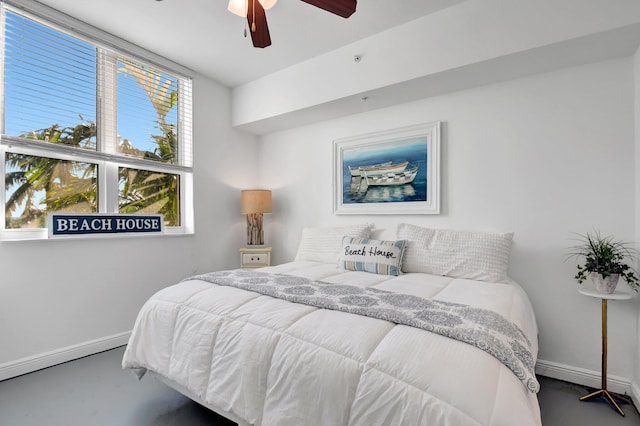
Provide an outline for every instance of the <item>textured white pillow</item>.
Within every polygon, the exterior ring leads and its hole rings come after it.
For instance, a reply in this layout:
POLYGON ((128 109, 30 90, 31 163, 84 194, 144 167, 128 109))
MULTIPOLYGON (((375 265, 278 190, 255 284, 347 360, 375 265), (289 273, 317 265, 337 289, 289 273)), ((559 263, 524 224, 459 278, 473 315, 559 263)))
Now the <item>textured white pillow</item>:
POLYGON ((366 238, 357 238, 345 236, 343 239, 343 245, 338 264, 338 268, 346 270, 368 272, 383 275, 389 275, 398 276, 401 272, 401 268, 406 241, 404 240, 391 241, 370 239, 366 238))
POLYGON ((347 236, 361 238, 369 238, 372 224, 359 224, 339 227, 311 227, 303 228, 301 239, 295 259, 296 260, 305 260, 329 263, 336 263, 342 250, 342 243, 343 237, 347 236))
POLYGON ((409 224, 403 223, 397 227, 397 238, 409 241, 405 250, 404 260, 402 268, 403 272, 418 272, 490 282, 505 282, 508 278, 507 274, 510 250, 514 233, 496 233, 472 231, 425 228, 409 224))

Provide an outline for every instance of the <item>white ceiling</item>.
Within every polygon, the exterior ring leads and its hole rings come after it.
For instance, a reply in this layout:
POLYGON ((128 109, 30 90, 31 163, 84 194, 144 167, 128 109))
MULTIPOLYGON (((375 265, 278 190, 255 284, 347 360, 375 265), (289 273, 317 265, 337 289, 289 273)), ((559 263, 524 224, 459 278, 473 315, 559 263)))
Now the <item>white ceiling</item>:
POLYGON ((459 3, 465 0, 360 0, 356 13, 347 20, 297 0, 281 0, 266 13, 273 45, 263 49, 253 48, 250 37, 244 38, 243 34, 246 20, 227 11, 227 0, 38 0, 40 2, 163 56, 229 87, 235 87, 385 30, 459 3))

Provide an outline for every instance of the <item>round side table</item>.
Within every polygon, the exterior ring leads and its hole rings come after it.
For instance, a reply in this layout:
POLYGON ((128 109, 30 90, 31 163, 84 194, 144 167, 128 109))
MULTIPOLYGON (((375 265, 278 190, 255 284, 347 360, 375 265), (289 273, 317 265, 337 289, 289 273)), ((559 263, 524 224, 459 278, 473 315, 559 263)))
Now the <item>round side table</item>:
POLYGON ((603 397, 620 415, 625 416, 625 414, 618 404, 630 404, 629 399, 624 396, 607 390, 607 300, 626 300, 631 298, 631 294, 618 290, 611 293, 603 293, 599 292, 594 289, 586 287, 579 289, 579 293, 587 296, 601 299, 602 309, 602 367, 601 388, 584 396, 580 397, 580 401, 588 401, 596 398, 603 397))

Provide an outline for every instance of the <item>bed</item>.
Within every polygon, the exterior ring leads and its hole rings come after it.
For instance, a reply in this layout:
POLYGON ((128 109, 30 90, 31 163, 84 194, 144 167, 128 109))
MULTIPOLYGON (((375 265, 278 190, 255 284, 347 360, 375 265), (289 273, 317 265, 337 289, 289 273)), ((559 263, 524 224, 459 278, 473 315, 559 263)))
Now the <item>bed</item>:
POLYGON ((537 354, 537 328, 532 308, 523 288, 505 274, 512 234, 430 229, 400 223, 396 240, 371 240, 369 224, 336 228, 305 228, 295 261, 256 270, 218 271, 191 277, 152 296, 140 310, 122 364, 140 377, 149 372, 194 400, 241 425, 541 425, 537 394, 538 386, 533 370, 537 354))

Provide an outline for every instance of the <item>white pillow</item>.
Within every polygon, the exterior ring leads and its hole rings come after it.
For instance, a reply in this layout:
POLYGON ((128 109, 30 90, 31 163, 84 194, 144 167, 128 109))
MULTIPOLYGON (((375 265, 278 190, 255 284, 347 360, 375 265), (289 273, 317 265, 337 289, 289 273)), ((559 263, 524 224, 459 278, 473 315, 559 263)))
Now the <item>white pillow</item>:
POLYGON ((397 238, 408 240, 402 268, 403 272, 419 272, 452 277, 492 282, 505 282, 509 279, 507 274, 510 250, 514 233, 496 233, 472 231, 439 229, 428 228, 402 223, 397 227, 397 238))
POLYGON ((401 274, 401 268, 406 241, 402 240, 393 241, 377 240, 365 238, 357 238, 345 236, 343 240, 342 252, 338 263, 338 267, 345 270, 369 272, 377 274, 397 276, 401 274))
POLYGON ((372 224, 358 224, 339 227, 311 227, 303 228, 301 239, 295 259, 296 260, 304 260, 328 263, 336 263, 342 250, 342 239, 346 236, 361 238, 369 238, 372 224))

